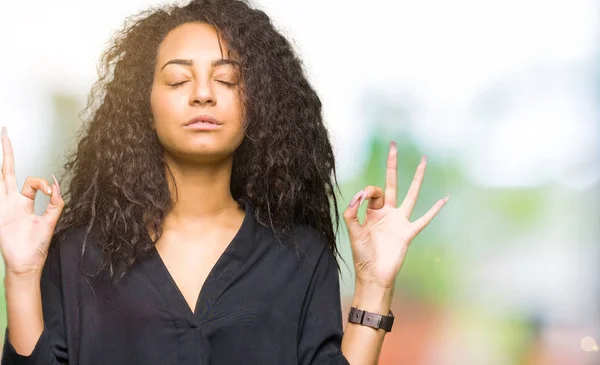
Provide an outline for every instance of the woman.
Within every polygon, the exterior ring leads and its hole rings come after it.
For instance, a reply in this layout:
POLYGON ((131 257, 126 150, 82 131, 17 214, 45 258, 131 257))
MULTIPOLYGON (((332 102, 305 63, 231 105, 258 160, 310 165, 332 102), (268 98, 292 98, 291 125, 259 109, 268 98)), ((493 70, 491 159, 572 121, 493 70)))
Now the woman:
POLYGON ((66 205, 55 176, 52 184, 39 177, 28 177, 20 194, 15 180, 13 151, 5 128, 2 132, 3 164, 0 185, 0 244, 4 260, 8 321, 2 364, 376 364, 384 337, 392 322, 389 312, 395 278, 411 240, 437 214, 447 199, 442 199, 420 220, 409 222, 427 162, 423 158, 405 201, 396 209, 396 147, 391 143, 385 190, 371 185, 357 193, 344 213, 357 274, 353 307, 366 312, 353 311, 343 337, 334 227, 330 209, 336 209, 334 155, 322 120, 320 99, 305 78, 300 63, 287 40, 276 31, 265 14, 238 0, 204 0, 143 13, 118 34, 103 58, 103 71, 89 101, 90 121, 66 169, 70 178, 66 205), (33 201, 37 190, 51 196, 44 216, 33 215, 33 201), (358 206, 368 199, 367 220, 361 225, 357 217, 358 206))

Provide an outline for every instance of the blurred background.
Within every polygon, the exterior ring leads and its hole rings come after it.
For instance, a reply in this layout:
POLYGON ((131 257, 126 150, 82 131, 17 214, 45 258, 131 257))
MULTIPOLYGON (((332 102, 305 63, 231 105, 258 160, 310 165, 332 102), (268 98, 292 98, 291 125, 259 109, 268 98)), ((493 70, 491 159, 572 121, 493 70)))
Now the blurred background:
MULTIPOLYGON (((404 197, 422 153, 430 160, 413 220, 423 214, 439 199, 450 193, 452 198, 431 224, 414 240, 398 279, 393 309, 397 319, 393 331, 386 336, 380 364, 421 365, 600 365, 600 227, 598 198, 600 194, 600 3, 594 0, 436 0, 304 1, 260 0, 253 3, 267 12, 304 59, 307 73, 321 97, 335 149, 342 192, 340 213, 354 194, 368 184, 383 186, 389 140, 396 140, 399 147, 399 194, 404 197)), ((164 1, 141 0, 89 2, 69 0, 4 2, 0 6, 0 35, 2 43, 0 97, 1 124, 7 126, 14 145, 19 184, 30 174, 49 178, 61 166, 81 123, 78 117, 96 75, 97 62, 110 37, 127 16, 164 1)), ((352 257, 342 222, 339 238, 340 249, 347 264, 342 271, 343 314, 347 314, 353 289, 352 257)), ((47 201, 41 195, 35 209, 42 210, 47 201)), ((0 326, 4 329, 7 317, 1 315, 0 326)), ((5 312, 3 288, 0 309, 5 312)))

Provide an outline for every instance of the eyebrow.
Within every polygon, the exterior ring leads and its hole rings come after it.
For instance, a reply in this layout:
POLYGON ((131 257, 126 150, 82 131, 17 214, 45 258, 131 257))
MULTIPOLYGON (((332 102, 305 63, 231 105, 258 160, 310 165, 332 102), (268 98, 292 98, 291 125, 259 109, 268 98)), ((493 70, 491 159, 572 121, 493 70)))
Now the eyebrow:
MULTIPOLYGON (((215 67, 223 65, 231 65, 235 66, 240 67, 240 63, 238 61, 231 59, 220 59, 216 60, 211 61, 211 67, 215 67)), ((161 71, 168 65, 171 64, 175 64, 187 66, 192 66, 193 64, 193 60, 189 59, 174 59, 167 62, 162 66, 161 71)))

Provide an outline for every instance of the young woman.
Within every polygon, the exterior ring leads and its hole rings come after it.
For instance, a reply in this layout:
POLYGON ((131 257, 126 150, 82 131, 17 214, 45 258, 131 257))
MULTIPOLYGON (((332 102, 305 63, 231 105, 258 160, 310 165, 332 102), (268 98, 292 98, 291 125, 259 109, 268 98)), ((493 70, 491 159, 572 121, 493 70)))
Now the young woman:
POLYGON ((391 143, 385 189, 370 185, 356 194, 343 214, 352 246, 356 280, 352 314, 343 334, 334 223, 338 222, 334 155, 321 114, 321 101, 305 78, 300 62, 287 40, 276 31, 265 13, 237 0, 203 0, 142 13, 119 33, 103 58, 103 71, 88 101, 90 119, 71 160, 65 165, 69 179, 64 201, 58 181, 28 176, 20 193, 15 179, 13 151, 5 127, 2 131, 3 164, 0 185, 0 246, 5 264, 5 283, 8 318, 2 364, 105 364, 376 364, 385 334, 393 322, 389 312, 395 279, 411 241, 433 218, 448 199, 439 200, 421 219, 409 222, 427 163, 423 157, 405 200, 396 208, 396 147, 391 143), (50 196, 50 203, 42 217, 32 213, 37 190, 50 196), (369 201, 365 222, 359 223, 357 212, 362 201, 369 201))

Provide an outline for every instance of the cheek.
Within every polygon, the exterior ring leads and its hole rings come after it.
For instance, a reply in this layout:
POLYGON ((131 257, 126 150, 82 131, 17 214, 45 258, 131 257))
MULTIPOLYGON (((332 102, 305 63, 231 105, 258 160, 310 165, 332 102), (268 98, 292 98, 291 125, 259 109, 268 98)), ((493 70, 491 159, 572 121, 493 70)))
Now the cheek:
POLYGON ((228 96, 227 101, 226 110, 228 110, 230 119, 238 121, 241 129, 242 125, 242 120, 244 119, 243 104, 236 92, 235 94, 228 96))
POLYGON ((158 92, 157 93, 153 87, 151 94, 150 98, 150 102, 151 110, 153 116, 154 124, 155 129, 156 127, 157 121, 161 120, 162 109, 165 108, 161 104, 163 99, 160 96, 158 92))
POLYGON ((242 105, 238 100, 233 101, 229 110, 231 111, 231 115, 230 120, 235 121, 234 126, 237 135, 236 139, 238 139, 240 143, 244 135, 245 123, 245 118, 242 105))
POLYGON ((153 90, 151 94, 150 103, 151 101, 151 109, 154 119, 155 125, 168 122, 171 119, 176 119, 178 114, 179 105, 178 101, 173 99, 174 94, 171 94, 153 90))

